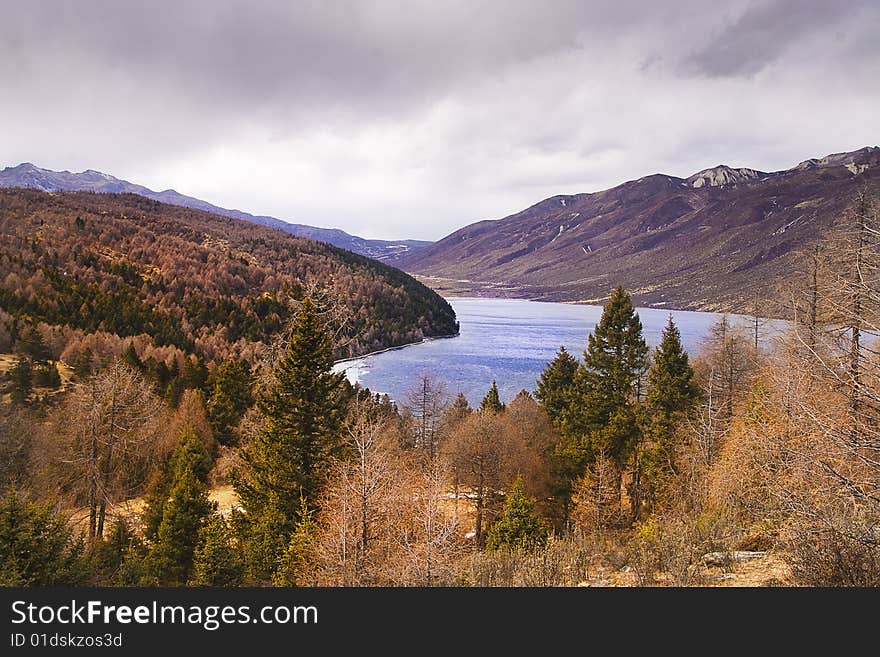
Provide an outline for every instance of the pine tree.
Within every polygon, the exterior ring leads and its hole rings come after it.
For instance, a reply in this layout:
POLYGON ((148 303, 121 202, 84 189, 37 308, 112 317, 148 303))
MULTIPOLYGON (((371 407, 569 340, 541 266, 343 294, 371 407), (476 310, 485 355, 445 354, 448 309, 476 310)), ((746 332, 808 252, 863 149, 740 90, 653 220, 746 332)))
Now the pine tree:
POLYGON ((162 517, 158 527, 156 538, 147 560, 149 572, 160 585, 181 585, 186 583, 192 570, 194 554, 203 522, 217 507, 208 499, 206 482, 200 477, 195 463, 186 459, 183 454, 196 453, 201 442, 192 432, 185 432, 173 458, 174 473, 168 497, 162 506, 162 517))
POLYGON ((144 534, 147 539, 155 541, 164 515, 164 507, 170 496, 174 483, 175 474, 189 466, 199 481, 206 483, 212 464, 211 456, 204 442, 188 430, 185 430, 175 450, 167 459, 150 485, 145 496, 146 505, 143 514, 144 534))
POLYGON ((642 422, 642 441, 636 449, 629 489, 633 518, 637 518, 653 507, 664 484, 675 472, 675 427, 681 415, 693 406, 701 396, 701 391, 694 382, 694 374, 680 340, 680 334, 670 315, 660 343, 654 352, 654 358, 647 377, 648 388, 645 402, 646 410, 642 422))
POLYGON ((661 422, 668 428, 677 415, 688 410, 701 397, 701 391, 694 381, 694 372, 690 365, 688 355, 682 347, 679 331, 670 315, 667 325, 663 332, 661 342, 655 350, 652 364, 648 372, 646 404, 655 419, 661 422))
POLYGON ((313 584, 317 578, 317 564, 318 525, 314 518, 314 511, 309 509, 304 499, 301 499, 297 522, 286 551, 282 558, 280 565, 273 577, 273 584, 280 586, 302 586, 313 584))
MULTIPOLYGON (((235 476, 235 486, 246 514, 246 522, 259 532, 250 537, 260 545, 259 564, 249 563, 253 576, 264 581, 273 574, 268 566, 279 561, 289 542, 299 516, 301 498, 305 499, 308 508, 313 508, 332 459, 342 451, 342 424, 345 410, 344 373, 331 373, 333 361, 331 337, 314 304, 307 296, 302 302, 294 322, 288 347, 273 371, 274 383, 258 400, 258 408, 264 420, 264 427, 243 452, 243 467, 235 476), (261 522, 261 517, 272 514, 272 523, 261 522)), ((258 551, 248 548, 248 554, 257 557, 258 551)))
POLYGON ((619 285, 613 292, 594 331, 589 337, 583 363, 579 368, 571 390, 569 410, 564 414, 563 433, 579 442, 582 461, 578 466, 585 466, 597 451, 603 451, 621 468, 625 465, 638 436, 636 417, 636 404, 640 401, 642 377, 646 369, 648 349, 642 334, 642 326, 627 292, 619 285))
POLYGON ((450 430, 456 426, 472 412, 469 402, 463 393, 459 392, 455 399, 446 411, 443 418, 444 429, 450 430))
POLYGON ((30 325, 23 333, 18 341, 17 348, 18 353, 30 359, 36 363, 41 364, 46 362, 51 359, 51 354, 41 334, 35 325, 30 325))
POLYGON ((85 348, 77 354, 72 364, 72 368, 76 377, 82 380, 86 379, 92 372, 92 362, 93 356, 91 351, 89 348, 85 348))
POLYGON ((269 493, 264 509, 257 511, 255 516, 249 513, 242 513, 236 516, 235 525, 237 534, 242 537, 242 550, 245 561, 248 584, 269 584, 283 562, 290 538, 298 523, 298 519, 292 522, 284 513, 285 506, 275 493, 269 493), (293 529, 287 529, 292 524, 293 529))
POLYGON ((19 357, 7 374, 9 381, 9 390, 13 403, 20 404, 26 403, 34 386, 34 373, 31 361, 28 357, 19 357))
POLYGON ((85 574, 84 564, 80 556, 84 549, 82 541, 74 538, 72 531, 65 519, 55 514, 49 504, 40 504, 26 501, 10 491, 0 502, 0 586, 46 586, 77 585, 83 582, 85 574))
POLYGON ((138 540, 124 518, 119 518, 111 527, 109 535, 97 540, 90 545, 88 553, 89 570, 91 574, 90 584, 97 586, 109 586, 118 582, 119 574, 127 553, 134 542, 138 540))
POLYGON ((122 355, 123 360, 132 368, 139 371, 143 371, 144 365, 137 353, 136 349, 134 346, 133 342, 130 342, 122 355))
POLYGON ((577 360, 567 352, 562 345, 553 360, 548 363, 537 382, 536 397, 540 401, 551 421, 557 428, 561 427, 578 366, 577 360))
POLYGON ((180 381, 179 384, 181 392, 187 389, 192 389, 201 390, 205 387, 209 374, 207 367, 203 359, 199 356, 185 358, 179 377, 180 381))
POLYGON ((159 394, 164 393, 171 379, 170 369, 162 359, 157 362, 155 362, 152 368, 152 375, 156 382, 156 389, 159 394))
POLYGON ((56 364, 51 362, 46 362, 36 367, 33 372, 33 381, 35 386, 56 389, 61 386, 61 379, 56 364))
POLYGON ((491 387, 481 403, 480 408, 481 412, 492 412, 497 414, 502 413, 505 409, 505 405, 501 402, 497 385, 495 380, 493 380, 491 387))
POLYGON ((548 534, 547 528, 535 510, 533 501, 526 494, 523 477, 521 475, 516 478, 507 494, 503 510, 500 517, 489 529, 486 539, 486 547, 489 552, 505 549, 532 548, 545 544, 548 534))
POLYGON ((245 361, 228 360, 216 368, 210 377, 211 393, 206 407, 215 438, 222 444, 231 444, 235 442, 234 427, 253 402, 252 389, 253 381, 250 369, 245 361))
POLYGON ((227 521, 220 514, 215 514, 206 520, 199 533, 199 540, 194 554, 192 574, 188 583, 192 586, 234 587, 241 585, 245 566, 243 558, 235 544, 234 535, 227 521))

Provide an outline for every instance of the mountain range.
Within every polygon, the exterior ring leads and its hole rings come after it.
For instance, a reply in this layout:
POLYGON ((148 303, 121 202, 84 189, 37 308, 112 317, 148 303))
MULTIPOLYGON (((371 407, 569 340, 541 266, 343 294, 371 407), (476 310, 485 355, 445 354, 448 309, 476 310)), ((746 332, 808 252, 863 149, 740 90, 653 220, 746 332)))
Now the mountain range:
POLYGON ((601 302, 618 282, 629 289, 638 305, 684 309, 744 312, 758 298, 769 299, 778 296, 777 283, 796 271, 798 259, 848 207, 859 189, 880 187, 880 149, 876 146, 807 160, 787 170, 770 172, 720 165, 683 178, 661 174, 645 176, 604 191, 551 197, 506 218, 472 223, 424 249, 408 254, 397 264, 442 293, 533 298, 546 301, 601 302))
POLYGON ((799 258, 845 210, 861 188, 880 188, 880 147, 875 146, 806 160, 789 169, 773 172, 719 165, 684 178, 655 173, 600 192, 553 196, 504 219, 482 221, 463 227, 437 242, 367 240, 336 229, 319 228, 219 207, 172 190, 157 192, 91 169, 78 173, 51 171, 26 163, 0 171, 0 187, 28 188, 51 192, 72 190, 111 193, 131 193, 168 204, 192 208, 277 229, 293 235, 320 241, 399 267, 443 294, 517 297, 548 301, 600 303, 617 283, 627 286, 638 305, 742 313, 758 298, 769 299, 780 296, 776 285, 797 271, 799 258))
POLYGON ((181 194, 172 189, 157 192, 146 187, 91 169, 77 173, 66 171, 55 171, 38 167, 30 163, 22 163, 17 166, 4 168, 0 173, 0 188, 27 188, 50 192, 65 191, 88 191, 102 193, 132 193, 164 203, 205 211, 278 229, 296 236, 325 242, 371 258, 391 263, 397 261, 402 255, 428 246, 431 242, 416 240, 369 240, 338 230, 291 223, 270 216, 254 215, 239 210, 222 208, 205 201, 181 194))

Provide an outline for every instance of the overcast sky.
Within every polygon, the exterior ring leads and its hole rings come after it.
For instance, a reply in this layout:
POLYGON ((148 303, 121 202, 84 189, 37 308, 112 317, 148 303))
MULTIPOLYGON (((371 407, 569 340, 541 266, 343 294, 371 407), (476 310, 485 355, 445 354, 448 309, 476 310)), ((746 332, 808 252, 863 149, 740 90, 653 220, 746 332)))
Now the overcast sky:
POLYGON ((158 190, 169 188, 224 206, 319 226, 336 227, 365 237, 437 239, 473 221, 506 216, 551 195, 595 191, 655 172, 684 176, 720 163, 769 170, 788 168, 807 158, 878 144, 880 137, 880 2, 873 0, 662 1, 536 0, 241 2, 218 0, 164 2, 0 0, 0 168, 26 161, 51 169, 97 169, 158 190))

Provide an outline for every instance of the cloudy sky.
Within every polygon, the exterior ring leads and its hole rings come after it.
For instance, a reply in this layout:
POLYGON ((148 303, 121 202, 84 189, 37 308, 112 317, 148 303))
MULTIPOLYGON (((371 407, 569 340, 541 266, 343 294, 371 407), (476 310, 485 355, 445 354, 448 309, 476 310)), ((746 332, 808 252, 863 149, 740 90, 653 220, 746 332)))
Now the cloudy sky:
POLYGON ((880 143, 880 4, 876 0, 654 1, 532 0, 186 1, 0 0, 0 168, 26 161, 51 169, 97 169, 157 189, 172 188, 223 206, 319 226, 338 227, 363 237, 436 239, 475 220, 505 216, 554 194, 597 191, 656 171, 683 176, 720 163, 769 170, 785 169, 804 159, 880 143))

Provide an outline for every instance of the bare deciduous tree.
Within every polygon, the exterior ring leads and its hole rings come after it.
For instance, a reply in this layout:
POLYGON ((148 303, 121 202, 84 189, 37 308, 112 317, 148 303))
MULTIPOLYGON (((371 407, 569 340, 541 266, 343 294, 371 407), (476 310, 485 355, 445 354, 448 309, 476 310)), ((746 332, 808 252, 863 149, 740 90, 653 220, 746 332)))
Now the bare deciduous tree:
POLYGON ((426 466, 413 469, 404 489, 404 497, 398 498, 401 503, 400 512, 394 515, 397 521, 393 529, 398 553, 389 563, 389 579, 399 585, 435 586, 451 583, 462 548, 459 523, 449 511, 447 501, 450 480, 448 472, 438 460, 426 466))
POLYGON ((600 452, 582 477, 575 482, 572 494, 572 508, 570 517, 575 526, 585 534, 592 534, 596 540, 600 540, 605 529, 617 526, 623 517, 620 501, 620 478, 614 463, 604 452, 600 452))
POLYGON ((442 422, 447 403, 445 392, 445 384, 440 380, 425 372, 419 378, 417 384, 410 389, 406 396, 405 409, 412 418, 412 443, 415 448, 422 451, 430 462, 434 460, 438 453, 442 436, 442 422))
POLYGON ((339 460, 334 467, 321 501, 320 525, 322 529, 321 553, 325 572, 336 585, 360 585, 381 584, 381 570, 388 551, 390 517, 396 505, 394 497, 401 494, 398 478, 402 467, 394 443, 387 430, 387 420, 369 411, 369 400, 355 402, 345 426, 348 445, 353 456, 350 460, 339 460))
POLYGON ((701 356, 695 364, 696 378, 705 390, 711 386, 719 418, 726 422, 730 421, 733 417, 736 404, 742 400, 749 388, 751 377, 756 367, 755 354, 750 335, 742 327, 733 325, 727 315, 723 315, 711 328, 709 337, 704 346, 701 356))
POLYGON ((89 513, 88 533, 91 540, 103 535, 108 507, 135 494, 144 484, 150 464, 154 458, 162 423, 158 421, 165 409, 164 405, 141 374, 117 358, 102 372, 75 389, 67 401, 63 414, 63 429, 68 436, 71 453, 64 458, 77 474, 80 486, 84 487, 89 513))
POLYGON ((560 511, 554 507, 551 498, 553 485, 550 467, 550 455, 559 437, 547 414, 538 402, 526 392, 522 391, 513 399, 501 417, 504 439, 508 449, 507 466, 508 475, 522 475, 529 494, 537 498, 537 506, 546 516, 560 511))
POLYGON ((444 446, 445 461, 457 472, 462 485, 470 489, 475 508, 475 544, 481 546, 484 536, 486 515, 494 509, 501 488, 509 477, 508 466, 509 452, 504 438, 503 425, 500 417, 493 412, 475 412, 462 421, 444 446))

